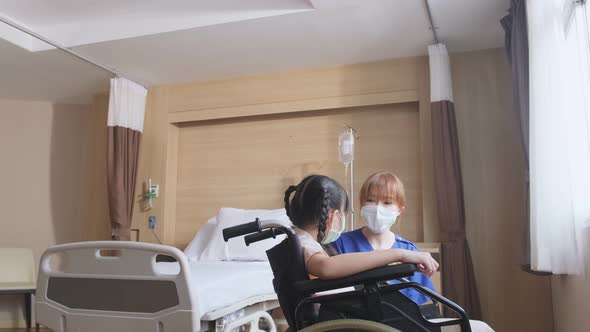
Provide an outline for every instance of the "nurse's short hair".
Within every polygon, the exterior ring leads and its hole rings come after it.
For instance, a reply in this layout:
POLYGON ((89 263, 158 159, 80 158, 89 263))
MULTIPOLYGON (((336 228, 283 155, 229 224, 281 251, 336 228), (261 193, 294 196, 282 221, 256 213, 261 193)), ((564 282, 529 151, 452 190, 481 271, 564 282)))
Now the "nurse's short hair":
POLYGON ((377 199, 383 200, 390 199, 400 208, 404 207, 406 200, 404 187, 402 182, 395 174, 388 172, 379 172, 369 176, 360 190, 360 201, 361 205, 367 201, 369 194, 371 190, 377 190, 378 194, 377 199))

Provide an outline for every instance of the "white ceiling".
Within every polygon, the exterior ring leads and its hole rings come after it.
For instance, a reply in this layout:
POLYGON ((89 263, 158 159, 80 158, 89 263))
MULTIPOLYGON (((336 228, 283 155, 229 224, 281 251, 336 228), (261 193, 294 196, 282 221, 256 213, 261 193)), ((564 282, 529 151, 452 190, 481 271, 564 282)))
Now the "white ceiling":
MULTIPOLYGON (((0 15, 60 44, 121 72, 130 78, 147 85, 220 78, 369 61, 426 54, 426 46, 434 42, 422 0, 128 0, 94 0, 90 1, 60 0, 0 0, 0 15)), ((459 51, 503 46, 503 33, 499 22, 509 5, 509 0, 429 0, 440 40, 446 43, 451 51, 459 51)), ((86 92, 90 95, 103 86, 92 84, 75 84, 72 90, 72 81, 105 80, 105 74, 79 63, 70 70, 63 67, 67 61, 74 62, 70 56, 5 27, 0 27, 0 37, 22 47, 8 47, 6 42, 0 42, 0 98, 6 95, 1 89, 7 85, 4 66, 11 66, 11 59, 20 63, 30 60, 39 67, 54 67, 39 70, 56 72, 52 87, 39 95, 52 97, 50 91, 61 89, 60 96, 86 92), (66 58, 60 66, 56 64, 56 57, 66 58), (78 73, 81 79, 63 77, 78 73)), ((20 72, 13 65, 10 74, 35 79, 33 71, 20 72)))
MULTIPOLYGON (((47 38, 69 47, 180 30, 192 29, 205 26, 294 13, 313 9, 308 0, 301 0, 166 0, 113 0, 91 1, 57 0, 46 1, 42 0, 0 0, 0 11, 15 20, 47 38)), ((33 45, 33 50, 47 49, 47 44, 33 45)))

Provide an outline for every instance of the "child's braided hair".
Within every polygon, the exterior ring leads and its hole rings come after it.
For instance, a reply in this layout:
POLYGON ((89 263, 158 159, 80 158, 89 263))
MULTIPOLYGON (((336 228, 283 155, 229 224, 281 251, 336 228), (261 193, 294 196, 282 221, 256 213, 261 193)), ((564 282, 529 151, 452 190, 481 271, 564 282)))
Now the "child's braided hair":
POLYGON ((321 242, 324 238, 326 234, 327 222, 331 209, 339 210, 343 213, 347 213, 349 209, 349 202, 347 193, 339 183, 332 179, 326 176, 316 175, 309 175, 296 186, 291 186, 286 190, 284 198, 286 213, 295 226, 302 228, 309 225, 317 225, 318 229, 317 241, 321 242), (294 193, 293 198, 290 197, 294 193))

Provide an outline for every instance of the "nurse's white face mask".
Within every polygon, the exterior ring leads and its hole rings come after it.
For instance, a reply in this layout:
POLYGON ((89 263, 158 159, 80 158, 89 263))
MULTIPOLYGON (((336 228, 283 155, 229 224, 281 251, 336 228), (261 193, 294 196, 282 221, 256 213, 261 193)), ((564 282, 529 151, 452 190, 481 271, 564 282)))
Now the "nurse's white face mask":
POLYGON ((396 222, 397 218, 400 214, 400 211, 398 207, 394 205, 390 207, 386 207, 382 205, 373 204, 375 205, 366 205, 361 208, 361 216, 369 230, 375 234, 379 234, 389 230, 392 225, 396 222))

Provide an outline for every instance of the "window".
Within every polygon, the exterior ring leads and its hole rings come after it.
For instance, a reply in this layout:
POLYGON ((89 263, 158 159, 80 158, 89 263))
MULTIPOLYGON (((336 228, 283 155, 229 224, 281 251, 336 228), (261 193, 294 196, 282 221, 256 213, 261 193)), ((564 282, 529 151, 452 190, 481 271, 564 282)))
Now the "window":
POLYGON ((552 272, 556 274, 576 274, 582 271, 582 256, 584 245, 582 235, 583 229, 590 226, 590 29, 588 23, 588 6, 579 1, 574 4, 569 28, 564 27, 567 6, 566 2, 576 0, 528 0, 527 4, 528 10, 530 89, 530 137, 531 265, 534 270, 552 272))

